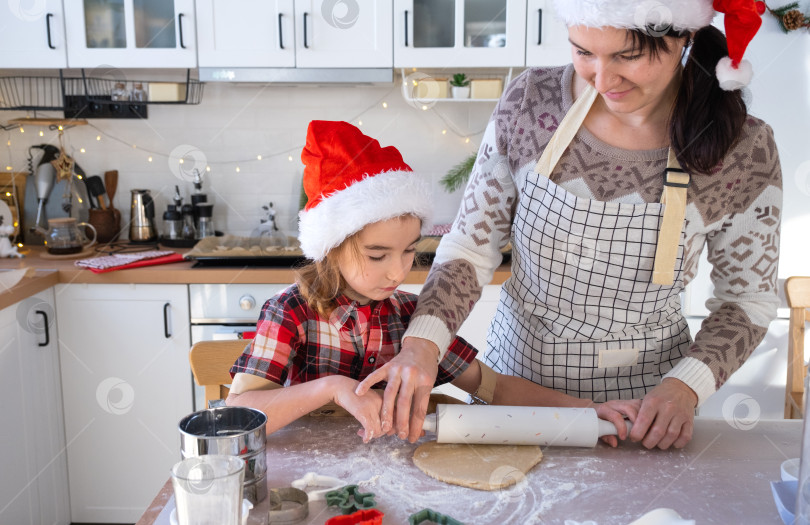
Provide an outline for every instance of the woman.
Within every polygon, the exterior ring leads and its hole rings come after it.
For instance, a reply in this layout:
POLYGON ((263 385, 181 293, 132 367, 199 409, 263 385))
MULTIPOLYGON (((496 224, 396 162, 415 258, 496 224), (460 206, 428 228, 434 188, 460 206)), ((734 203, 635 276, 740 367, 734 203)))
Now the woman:
POLYGON ((382 411, 383 429, 415 441, 420 432, 427 386, 433 383, 437 361, 500 262, 500 248, 513 242, 512 275, 503 286, 499 306, 489 332, 486 362, 497 372, 519 376, 572 395, 593 400, 644 398, 630 438, 649 448, 683 447, 691 438, 694 411, 735 372, 763 338, 777 308, 776 274, 781 200, 781 170, 771 128, 747 114, 739 88, 750 80, 750 69, 741 55, 760 24, 754 1, 714 2, 714 7, 726 11, 726 37, 710 25, 714 12, 708 0, 658 2, 619 0, 557 0, 557 10, 568 23, 574 64, 561 68, 528 70, 515 79, 504 93, 485 132, 476 164, 451 233, 443 238, 399 356, 360 384, 358 394, 382 379, 388 380, 382 411), (692 342, 678 296, 694 274, 704 243, 713 268, 714 298, 706 304, 712 312, 692 342))

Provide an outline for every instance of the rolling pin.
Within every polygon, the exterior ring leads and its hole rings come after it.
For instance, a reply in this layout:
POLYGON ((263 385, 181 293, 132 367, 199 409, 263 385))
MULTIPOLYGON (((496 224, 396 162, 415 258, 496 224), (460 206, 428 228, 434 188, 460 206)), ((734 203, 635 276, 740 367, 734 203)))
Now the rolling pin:
MULTIPOLYGON (((436 433, 438 443, 495 444, 554 446, 594 447, 601 436, 618 434, 616 427, 611 422, 599 419, 594 408, 562 408, 484 405, 439 404, 435 414, 428 414, 423 425, 424 431, 436 433)), ((632 423, 626 421, 628 432, 632 423)))

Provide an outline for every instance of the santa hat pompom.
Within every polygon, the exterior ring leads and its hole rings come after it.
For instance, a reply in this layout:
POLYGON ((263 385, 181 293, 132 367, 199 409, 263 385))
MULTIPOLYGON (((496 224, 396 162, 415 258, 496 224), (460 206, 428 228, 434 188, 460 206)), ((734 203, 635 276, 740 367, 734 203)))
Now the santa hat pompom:
POLYGON ((742 60, 735 68, 730 57, 724 57, 718 63, 716 67, 716 73, 721 89, 728 91, 738 90, 748 85, 753 77, 753 69, 751 63, 746 60, 742 60))
POLYGON ((299 215, 299 239, 304 256, 315 261, 323 260, 329 252, 351 235, 363 229, 366 225, 405 215, 413 215, 421 219, 423 233, 430 228, 431 210, 430 186, 412 171, 394 146, 382 148, 377 140, 365 135, 356 127, 346 122, 312 121, 308 127, 306 144, 301 156, 305 166, 303 184, 309 201, 299 215))

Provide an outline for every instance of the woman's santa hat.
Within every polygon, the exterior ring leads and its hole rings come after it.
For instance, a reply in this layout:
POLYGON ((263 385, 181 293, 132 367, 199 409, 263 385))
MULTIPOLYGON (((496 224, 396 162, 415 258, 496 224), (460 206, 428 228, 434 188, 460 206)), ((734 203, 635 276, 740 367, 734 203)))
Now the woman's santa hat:
POLYGON ((569 25, 582 25, 590 27, 614 27, 652 31, 656 34, 664 34, 670 29, 677 31, 695 31, 710 24, 716 12, 725 13, 724 22, 729 55, 718 62, 716 72, 721 88, 728 91, 742 88, 750 82, 753 74, 751 64, 742 58, 746 48, 761 26, 761 16, 765 10, 764 2, 752 0, 561 0, 555 0, 555 8, 559 16, 569 25))
POLYGON ((308 127, 306 144, 300 157, 305 165, 303 184, 308 201, 305 207, 299 214, 299 239, 304 256, 315 261, 323 260, 329 251, 341 244, 345 239, 369 224, 409 214, 421 218, 423 231, 428 230, 431 214, 431 198, 429 185, 420 179, 404 161, 399 151, 393 146, 382 148, 377 140, 365 135, 356 127, 346 122, 334 121, 312 121, 308 127))

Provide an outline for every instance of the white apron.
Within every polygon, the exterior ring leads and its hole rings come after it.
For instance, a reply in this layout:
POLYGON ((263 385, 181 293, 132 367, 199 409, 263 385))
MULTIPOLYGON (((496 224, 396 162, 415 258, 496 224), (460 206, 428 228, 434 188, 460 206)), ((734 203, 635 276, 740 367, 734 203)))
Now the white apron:
MULTIPOLYGON (((682 211, 679 224, 674 205, 664 221, 664 206, 660 203, 631 204, 604 202, 577 197, 549 180, 548 176, 577 132, 597 94, 591 87, 576 101, 542 155, 536 168, 520 175, 519 180, 525 179, 512 226, 512 275, 503 286, 497 311, 488 333, 488 351, 484 360, 498 372, 523 377, 539 384, 574 396, 599 400, 642 398, 685 354, 692 340, 681 309, 683 251, 682 211), (655 251, 662 222, 677 222, 669 249, 659 249, 658 257, 670 257, 667 285, 653 284, 653 268, 661 274, 655 251)), ((685 188, 680 192, 681 210, 685 205, 685 188)), ((686 184, 671 184, 671 177, 666 184, 683 188, 686 184)))

